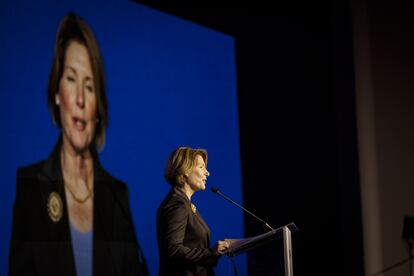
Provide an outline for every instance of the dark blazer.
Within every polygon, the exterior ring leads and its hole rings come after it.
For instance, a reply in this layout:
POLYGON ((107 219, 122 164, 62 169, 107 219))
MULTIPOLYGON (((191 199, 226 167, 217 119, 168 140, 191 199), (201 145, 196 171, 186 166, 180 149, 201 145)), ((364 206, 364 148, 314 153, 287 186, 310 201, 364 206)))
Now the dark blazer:
POLYGON ((162 202, 157 213, 157 233, 160 265, 159 270, 159 275, 181 275, 214 275, 213 267, 216 265, 219 257, 214 256, 209 246, 210 240, 210 230, 197 210, 194 214, 191 207, 191 203, 187 196, 179 189, 173 188, 162 202))
MULTIPOLYGON (((48 159, 34 165, 17 169, 17 183, 16 198, 14 203, 12 236, 9 257, 9 275, 40 275, 76 276, 76 272, 73 253, 67 207, 60 160, 61 143, 61 137, 48 159), (52 221, 48 208, 49 195, 53 192, 58 193, 62 201, 63 211, 60 220, 56 222, 52 221)), ((93 275, 148 275, 145 260, 137 241, 129 207, 127 189, 126 185, 108 174, 100 165, 96 152, 93 152, 94 162, 93 232, 93 275)))

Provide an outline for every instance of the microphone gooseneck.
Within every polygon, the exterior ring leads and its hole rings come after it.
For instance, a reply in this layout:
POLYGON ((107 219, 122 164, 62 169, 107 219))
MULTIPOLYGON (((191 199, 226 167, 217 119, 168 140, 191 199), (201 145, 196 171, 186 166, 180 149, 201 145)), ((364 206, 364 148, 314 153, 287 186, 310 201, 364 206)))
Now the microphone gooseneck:
POLYGON ((219 189, 215 187, 211 187, 210 190, 214 193, 219 195, 225 199, 243 210, 258 220, 264 224, 264 226, 268 227, 269 229, 273 231, 274 229, 266 222, 248 210, 223 194, 219 191, 219 189))
POLYGON ((214 193, 218 194, 219 190, 215 187, 211 187, 211 191, 214 193))

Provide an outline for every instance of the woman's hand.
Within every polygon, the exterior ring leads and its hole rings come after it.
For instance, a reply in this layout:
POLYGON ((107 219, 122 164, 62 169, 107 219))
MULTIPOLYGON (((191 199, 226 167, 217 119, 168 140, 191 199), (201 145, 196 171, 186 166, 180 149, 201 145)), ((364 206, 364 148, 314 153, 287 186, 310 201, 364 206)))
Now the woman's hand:
POLYGON ((226 250, 228 249, 229 245, 230 244, 226 241, 219 241, 221 240, 217 241, 213 248, 212 247, 213 254, 217 256, 218 255, 223 255, 226 250))

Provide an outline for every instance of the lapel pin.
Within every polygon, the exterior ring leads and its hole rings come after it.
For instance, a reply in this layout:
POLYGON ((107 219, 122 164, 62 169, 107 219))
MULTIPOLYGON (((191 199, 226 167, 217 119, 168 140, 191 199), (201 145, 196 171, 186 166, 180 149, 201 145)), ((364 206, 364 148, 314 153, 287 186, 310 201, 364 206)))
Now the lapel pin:
POLYGON ((195 214, 196 212, 196 207, 192 202, 191 204, 191 208, 193 213, 195 214))
POLYGON ((51 192, 49 196, 47 205, 48 211, 49 216, 52 221, 56 223, 59 222, 62 216, 63 212, 63 205, 62 200, 59 194, 55 192, 51 192))

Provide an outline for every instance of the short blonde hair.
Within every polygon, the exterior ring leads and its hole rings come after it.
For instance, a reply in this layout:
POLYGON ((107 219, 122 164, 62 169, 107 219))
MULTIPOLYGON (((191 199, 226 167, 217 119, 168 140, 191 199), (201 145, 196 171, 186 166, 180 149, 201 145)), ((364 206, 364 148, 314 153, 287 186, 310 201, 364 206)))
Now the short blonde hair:
POLYGON ((166 166, 164 172, 164 176, 168 183, 172 186, 180 186, 184 184, 184 175, 192 171, 196 164, 196 158, 198 155, 202 157, 207 167, 208 155, 206 149, 193 149, 189 147, 180 147, 172 152, 169 158, 166 166))

